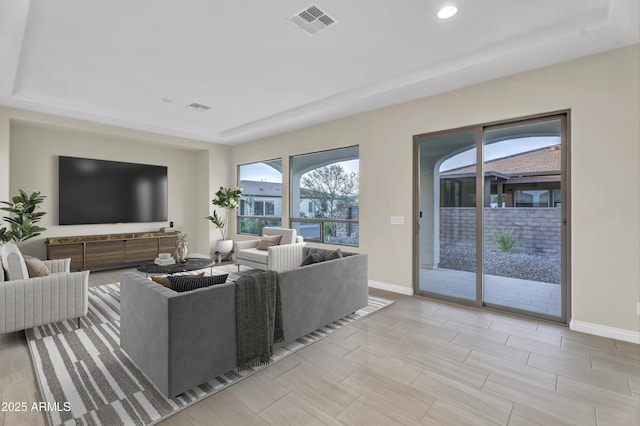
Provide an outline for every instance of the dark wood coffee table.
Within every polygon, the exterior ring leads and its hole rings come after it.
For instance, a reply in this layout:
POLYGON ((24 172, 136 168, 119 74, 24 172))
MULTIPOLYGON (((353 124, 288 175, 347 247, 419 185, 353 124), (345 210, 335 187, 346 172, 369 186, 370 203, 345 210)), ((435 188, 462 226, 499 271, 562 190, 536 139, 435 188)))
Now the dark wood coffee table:
POLYGON ((165 266, 156 264, 152 261, 146 262, 138 266, 137 270, 144 273, 148 276, 150 274, 161 274, 172 275, 177 273, 197 270, 209 267, 212 274, 212 268, 215 262, 215 259, 204 257, 195 257, 193 258, 188 258, 186 262, 182 263, 177 263, 170 265, 165 265, 165 266))

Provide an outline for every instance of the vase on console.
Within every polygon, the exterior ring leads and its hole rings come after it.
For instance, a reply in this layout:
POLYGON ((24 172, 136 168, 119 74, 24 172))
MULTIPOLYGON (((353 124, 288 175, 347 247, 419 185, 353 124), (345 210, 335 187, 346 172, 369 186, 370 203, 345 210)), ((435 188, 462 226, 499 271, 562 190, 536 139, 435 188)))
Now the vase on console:
POLYGON ((179 246, 177 250, 177 252, 178 262, 183 263, 187 262, 188 250, 186 244, 185 245, 179 246))
POLYGON ((188 235, 185 233, 183 233, 179 236, 174 255, 176 262, 181 263, 186 263, 188 256, 187 239, 188 235))

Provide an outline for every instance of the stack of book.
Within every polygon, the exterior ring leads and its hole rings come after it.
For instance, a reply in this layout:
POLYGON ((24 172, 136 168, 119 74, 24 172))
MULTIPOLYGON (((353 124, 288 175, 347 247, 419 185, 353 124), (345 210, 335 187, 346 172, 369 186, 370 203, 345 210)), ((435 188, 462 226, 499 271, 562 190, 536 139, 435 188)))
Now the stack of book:
POLYGON ((159 255, 154 261, 155 264, 163 266, 171 265, 176 263, 174 259, 171 257, 170 253, 159 253, 159 255))

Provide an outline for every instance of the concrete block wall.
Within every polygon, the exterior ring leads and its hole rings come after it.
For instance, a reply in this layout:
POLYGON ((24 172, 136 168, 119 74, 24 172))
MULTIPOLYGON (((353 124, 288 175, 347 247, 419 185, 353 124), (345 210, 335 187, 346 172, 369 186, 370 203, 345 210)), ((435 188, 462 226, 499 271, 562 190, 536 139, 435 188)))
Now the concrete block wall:
MULTIPOLYGON (((497 249, 497 245, 493 240, 497 231, 511 229, 516 240, 516 244, 514 250, 528 252, 559 252, 561 245, 561 208, 484 208, 484 225, 485 247, 497 249)), ((440 208, 440 244, 464 247, 475 247, 475 208, 440 208)))

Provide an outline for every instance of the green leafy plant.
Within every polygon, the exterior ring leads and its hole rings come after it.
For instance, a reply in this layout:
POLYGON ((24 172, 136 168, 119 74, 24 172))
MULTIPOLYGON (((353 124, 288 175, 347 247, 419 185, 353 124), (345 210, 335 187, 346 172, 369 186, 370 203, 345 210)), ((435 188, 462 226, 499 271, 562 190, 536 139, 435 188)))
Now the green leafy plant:
POLYGON ((503 229, 495 232, 494 237, 495 241, 498 246, 499 250, 503 252, 511 252, 517 243, 517 239, 513 235, 513 229, 503 229))
POLYGON ((324 233, 325 239, 328 237, 335 237, 336 235, 337 227, 337 223, 333 222, 325 222, 323 226, 324 233))
POLYGON ((258 235, 259 233, 259 225, 257 221, 248 219, 241 219, 240 222, 240 232, 244 234, 258 235))
POLYGON ((226 210, 226 215, 223 217, 218 214, 216 210, 213 211, 213 214, 207 217, 220 231, 224 241, 226 238, 229 218, 230 216, 230 212, 238 208, 240 198, 241 198, 242 189, 238 188, 234 189, 230 188, 224 188, 221 186, 219 190, 216 192, 215 197, 212 201, 212 205, 220 207, 226 210))
POLYGON ((11 213, 11 216, 4 216, 3 219, 11 226, 0 228, 0 242, 13 242, 18 243, 40 235, 40 234, 47 229, 36 225, 47 212, 42 211, 36 212, 35 211, 46 197, 41 195, 39 191, 34 191, 30 194, 22 190, 19 190, 20 195, 14 197, 9 201, 0 201, 0 203, 8 207, 1 207, 0 210, 11 213))

